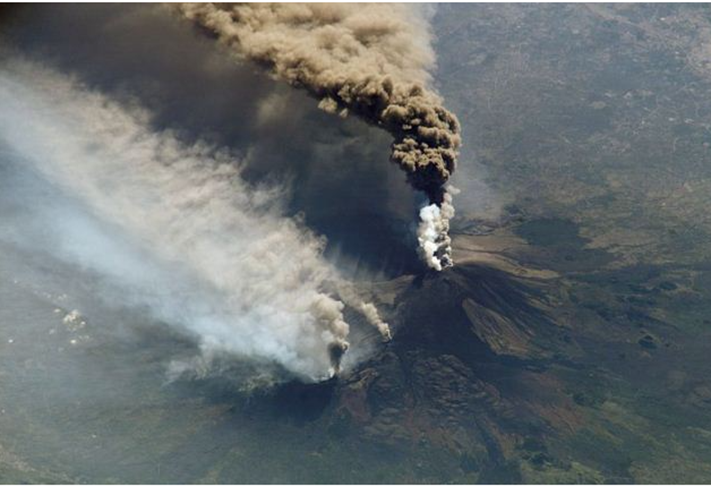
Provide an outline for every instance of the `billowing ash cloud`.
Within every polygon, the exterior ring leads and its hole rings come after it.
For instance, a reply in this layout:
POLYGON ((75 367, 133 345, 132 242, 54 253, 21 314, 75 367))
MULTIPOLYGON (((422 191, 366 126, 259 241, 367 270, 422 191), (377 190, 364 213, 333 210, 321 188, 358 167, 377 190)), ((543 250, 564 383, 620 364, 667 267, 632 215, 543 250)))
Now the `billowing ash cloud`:
POLYGON ((430 47, 427 23, 411 8, 399 5, 309 4, 245 4, 235 5, 187 4, 180 7, 184 16, 216 34, 219 39, 245 59, 266 67, 274 75, 318 98, 321 109, 346 116, 350 113, 388 131, 393 137, 391 159, 404 170, 411 185, 427 194, 432 206, 423 211, 420 231, 421 253, 429 266, 438 270, 451 264, 448 230, 453 207, 445 185, 454 170, 460 140, 458 119, 443 106, 441 98, 427 87, 434 58, 430 47))
MULTIPOLYGON (((324 241, 305 228, 299 220, 283 216, 284 188, 274 185, 250 186, 241 177, 239 160, 232 154, 204 143, 185 144, 169 132, 150 129, 150 113, 138 107, 127 107, 60 74, 28 62, 5 57, 0 66, 0 141, 3 158, 15 157, 72 201, 71 208, 46 219, 41 237, 22 242, 97 273, 121 291, 105 292, 115 305, 142 305, 158 318, 196 335, 206 356, 224 354, 277 363, 303 379, 318 380, 337 372, 348 343, 349 326, 343 318, 344 305, 333 290, 341 280, 322 257, 324 241)), ((373 306, 363 303, 358 310, 384 334, 386 327, 373 306)))

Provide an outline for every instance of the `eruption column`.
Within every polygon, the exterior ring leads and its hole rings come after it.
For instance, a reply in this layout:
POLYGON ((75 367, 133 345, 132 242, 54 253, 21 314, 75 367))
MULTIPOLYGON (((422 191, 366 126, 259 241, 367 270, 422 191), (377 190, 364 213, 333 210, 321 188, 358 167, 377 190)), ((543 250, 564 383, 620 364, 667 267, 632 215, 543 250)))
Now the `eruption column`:
POLYGON ((240 4, 234 5, 186 4, 179 7, 183 15, 216 35, 220 41, 241 57, 266 68, 273 76, 307 92, 319 100, 319 108, 345 116, 352 113, 369 123, 388 131, 394 138, 390 159, 405 170, 409 184, 427 195, 431 204, 422 209, 419 235, 420 253, 429 267, 438 270, 451 265, 449 222, 454 213, 451 196, 444 187, 455 168, 461 139, 459 123, 455 115, 444 108, 441 98, 427 87, 431 80, 429 70, 434 65, 434 55, 429 45, 430 32, 427 23, 413 7, 390 4, 240 4))

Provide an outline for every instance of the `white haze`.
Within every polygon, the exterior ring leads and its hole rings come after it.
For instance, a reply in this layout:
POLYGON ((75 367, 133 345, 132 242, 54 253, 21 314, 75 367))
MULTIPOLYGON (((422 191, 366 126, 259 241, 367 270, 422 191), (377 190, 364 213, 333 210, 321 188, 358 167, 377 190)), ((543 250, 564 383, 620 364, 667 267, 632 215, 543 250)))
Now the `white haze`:
MULTIPOLYGON (((75 203, 53 211, 45 207, 44 213, 53 217, 45 223, 61 230, 43 233, 55 237, 32 238, 32 246, 97 273, 119 291, 105 295, 116 306, 146 306, 153 316, 197 336, 205 358, 220 353, 266 363, 277 363, 304 380, 320 380, 335 372, 329 347, 347 347, 348 324, 342 318, 343 303, 323 291, 336 276, 322 257, 323 241, 307 230, 299 221, 282 216, 285 190, 278 186, 249 187, 240 177, 239 166, 234 156, 204 144, 185 146, 169 132, 157 133, 149 128, 150 114, 137 107, 127 108, 98 93, 92 92, 74 80, 33 63, 16 59, 0 65, 0 141, 35 171, 75 203), (92 219, 102 221, 100 227, 91 223, 92 219)), ((371 322, 374 308, 367 307, 365 314, 371 322)))

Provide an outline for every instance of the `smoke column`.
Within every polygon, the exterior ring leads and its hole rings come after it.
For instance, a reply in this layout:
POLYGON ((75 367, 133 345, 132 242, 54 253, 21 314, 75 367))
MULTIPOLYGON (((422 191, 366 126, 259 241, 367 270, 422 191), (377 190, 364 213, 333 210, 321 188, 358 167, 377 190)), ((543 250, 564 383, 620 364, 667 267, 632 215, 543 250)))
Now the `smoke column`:
POLYGON ((339 297, 351 307, 359 311, 366 319, 369 324, 378 330, 384 343, 391 340, 392 336, 389 324, 384 321, 380 315, 376 307, 371 303, 363 301, 352 287, 344 282, 337 285, 339 297))
MULTIPOLYGON (((297 220, 283 216, 284 188, 273 185, 254 187, 240 177, 239 161, 231 154, 203 143, 185 145, 169 132, 156 132, 150 128, 150 113, 138 107, 125 107, 65 76, 27 61, 4 59, 0 71, 0 142, 26 170, 34 171, 74 203, 60 211, 60 201, 28 201, 42 217, 33 218, 22 224, 38 226, 41 237, 28 237, 22 247, 33 247, 98 274, 121 290, 102 291, 111 304, 147 307, 154 317, 181 328, 197 337, 204 356, 232 355, 267 363, 276 363, 306 380, 322 380, 339 371, 341 359, 348 347, 349 326, 343 318, 344 304, 325 290, 341 280, 322 257, 324 241, 309 231, 297 220)), ((384 333, 375 308, 360 302, 356 308, 384 333)))
POLYGON ((351 113, 389 132, 394 137, 390 159, 405 171, 410 185, 427 195, 431 204, 422 210, 418 236, 421 255, 430 268, 439 270, 452 264, 448 228, 454 209, 445 185, 455 168, 458 147, 461 142, 457 117, 443 107, 441 98, 427 87, 430 80, 429 70, 434 63, 434 55, 429 45, 428 24, 410 7, 401 5, 363 4, 245 4, 235 5, 187 4, 180 7, 183 16, 214 33, 220 41, 242 57, 266 68, 276 77, 305 90, 318 99, 321 109, 345 116, 351 113))

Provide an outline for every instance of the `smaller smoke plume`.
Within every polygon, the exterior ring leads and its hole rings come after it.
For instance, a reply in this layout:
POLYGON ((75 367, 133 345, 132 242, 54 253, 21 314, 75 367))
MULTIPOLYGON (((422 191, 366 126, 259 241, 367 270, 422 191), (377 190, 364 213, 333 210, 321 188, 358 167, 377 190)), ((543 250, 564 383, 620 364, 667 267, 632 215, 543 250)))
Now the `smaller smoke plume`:
POLYGON ((311 304, 311 313, 319 322, 322 326, 330 331, 333 337, 328 346, 329 355, 335 375, 340 371, 340 363, 343 356, 350 346, 346 339, 349 333, 349 326, 345 321, 342 312, 344 308, 344 304, 324 294, 317 294, 311 304))
POLYGON ((371 325, 373 325, 379 332, 385 342, 391 341, 392 337, 389 325, 382 320, 375 306, 371 303, 362 302, 359 307, 359 309, 363 314, 371 325))
POLYGON ((370 325, 377 329, 385 343, 393 339, 389 325, 383 321, 377 309, 372 303, 366 302, 360 297, 357 294, 351 286, 345 282, 340 282, 337 287, 339 297, 347 304, 354 309, 359 311, 366 319, 370 325))
POLYGON ((184 16, 215 33, 222 42, 245 59, 266 67, 274 76, 306 91, 320 100, 319 108, 345 116, 351 113, 388 132, 394 137, 390 159, 405 171, 410 184, 427 195, 433 206, 424 208, 422 225, 427 228, 419 240, 428 247, 422 247, 421 253, 430 267, 439 270, 451 264, 448 230, 453 211, 451 197, 447 196, 445 185, 454 170, 461 140, 459 123, 455 115, 444 108, 440 97, 427 88, 434 59, 429 43, 428 23, 418 16, 416 9, 401 5, 381 4, 243 4, 235 5, 187 4, 180 7, 184 16))

